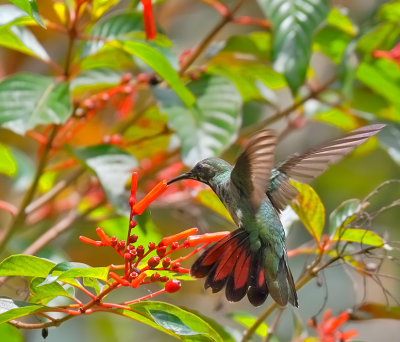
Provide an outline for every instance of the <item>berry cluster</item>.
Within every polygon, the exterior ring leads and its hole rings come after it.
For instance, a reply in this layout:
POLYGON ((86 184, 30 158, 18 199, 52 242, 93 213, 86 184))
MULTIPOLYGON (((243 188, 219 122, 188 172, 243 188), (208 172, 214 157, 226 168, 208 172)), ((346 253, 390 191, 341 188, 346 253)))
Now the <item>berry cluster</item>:
POLYGON ((136 288, 142 285, 157 282, 165 283, 164 288, 147 296, 130 302, 126 302, 125 304, 137 302, 146 299, 150 298, 157 294, 164 292, 174 293, 180 289, 181 285, 179 279, 169 279, 177 274, 182 274, 189 273, 189 269, 182 267, 181 262, 192 256, 205 247, 211 242, 219 240, 229 232, 222 232, 209 234, 197 235, 198 229, 192 228, 171 236, 164 237, 157 245, 155 242, 150 242, 147 247, 140 244, 140 239, 138 235, 132 234, 132 230, 136 227, 137 223, 134 219, 134 216, 142 214, 149 204, 162 194, 167 188, 166 181, 162 181, 155 186, 141 201, 136 202, 136 191, 138 178, 137 173, 132 173, 131 194, 129 202, 131 208, 128 232, 126 240, 118 240, 116 236, 111 237, 100 227, 95 230, 100 240, 94 240, 85 236, 80 236, 80 240, 85 243, 98 247, 108 246, 114 249, 124 260, 124 264, 120 266, 110 266, 111 270, 124 269, 124 275, 119 275, 114 272, 110 272, 109 276, 114 282, 114 287, 127 286, 136 288), (171 259, 171 254, 178 250, 196 246, 201 245, 189 253, 176 259, 171 259), (170 276, 164 274, 168 271, 170 276))

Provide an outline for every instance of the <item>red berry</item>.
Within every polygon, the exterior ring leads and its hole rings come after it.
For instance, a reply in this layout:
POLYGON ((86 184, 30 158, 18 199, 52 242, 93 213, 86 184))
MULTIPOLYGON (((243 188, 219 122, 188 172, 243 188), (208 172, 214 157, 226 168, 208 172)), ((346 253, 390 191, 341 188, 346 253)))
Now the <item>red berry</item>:
POLYGON ((124 256, 125 259, 130 260, 132 257, 133 256, 129 253, 125 253, 124 256))
POLYGON ((164 268, 168 268, 170 266, 171 260, 169 257, 165 257, 162 262, 162 264, 164 268))
POLYGON ((117 245, 118 241, 118 239, 114 236, 113 236, 110 241, 111 246, 113 246, 113 247, 117 245))
POLYGON ((132 245, 128 245, 127 247, 128 251, 131 251, 135 249, 136 248, 132 245))
POLYGON ((159 247, 157 250, 157 255, 162 258, 162 256, 163 258, 166 252, 166 248, 164 245, 163 247, 159 247))
POLYGON ((173 293, 177 291, 181 288, 181 282, 179 280, 175 279, 170 279, 165 285, 165 290, 169 293, 173 293))
POLYGON ((120 240, 117 245, 118 249, 122 250, 123 249, 124 249, 126 244, 124 240, 120 240))
POLYGON ((156 247, 154 242, 150 242, 148 246, 149 250, 154 250, 156 247))
POLYGON ((153 282, 160 280, 160 276, 159 273, 155 273, 151 275, 150 280, 153 282))
POLYGON ((162 276, 161 278, 160 276, 160 281, 162 282, 166 282, 170 279, 166 276, 162 276))
POLYGON ((148 261, 148 265, 150 268, 154 268, 155 267, 159 264, 160 260, 160 258, 155 256, 156 257, 151 257, 148 261))
POLYGON ((172 269, 174 269, 174 270, 179 268, 180 266, 180 262, 176 262, 172 264, 172 269))
POLYGON ((129 238, 129 243, 136 243, 138 239, 138 236, 136 235, 131 235, 129 238))
POLYGON ((173 250, 178 248, 179 247, 179 243, 177 242, 173 242, 171 245, 171 249, 173 250))
POLYGON ((144 247, 141 245, 139 245, 136 249, 138 257, 141 257, 139 258, 143 257, 144 253, 144 247))
POLYGON ((140 275, 136 272, 131 272, 130 274, 130 278, 133 279, 137 278, 138 275, 140 275))
POLYGON ((123 75, 121 79, 121 83, 125 83, 129 82, 132 78, 132 74, 131 73, 127 73, 123 75))

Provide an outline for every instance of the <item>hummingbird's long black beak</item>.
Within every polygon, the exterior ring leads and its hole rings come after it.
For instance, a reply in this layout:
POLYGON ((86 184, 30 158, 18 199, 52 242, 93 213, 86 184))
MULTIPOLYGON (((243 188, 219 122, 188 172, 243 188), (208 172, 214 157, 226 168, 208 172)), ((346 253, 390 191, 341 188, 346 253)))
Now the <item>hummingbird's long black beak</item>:
POLYGON ((167 180, 167 185, 171 185, 170 184, 180 180, 186 179, 190 179, 192 178, 192 174, 189 170, 189 172, 182 174, 168 181, 167 180))

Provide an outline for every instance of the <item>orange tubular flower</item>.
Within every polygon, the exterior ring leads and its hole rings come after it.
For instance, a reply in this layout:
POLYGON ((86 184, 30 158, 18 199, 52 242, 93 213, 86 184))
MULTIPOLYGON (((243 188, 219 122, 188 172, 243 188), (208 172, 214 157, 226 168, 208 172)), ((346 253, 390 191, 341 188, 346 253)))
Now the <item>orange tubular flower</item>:
POLYGON ((156 30, 153 13, 152 8, 152 0, 140 0, 142 4, 144 9, 143 12, 143 16, 144 24, 146 35, 146 39, 151 40, 155 39, 156 35, 156 30))
POLYGON ((192 228, 171 236, 165 237, 161 240, 160 246, 168 246, 172 243, 181 239, 189 237, 189 236, 197 234, 198 230, 197 228, 192 228))
POLYGON ((317 325, 313 320, 309 325, 312 326, 317 331, 319 339, 323 342, 337 342, 348 341, 354 337, 359 333, 355 330, 351 330, 343 332, 336 330, 349 319, 349 315, 347 312, 343 312, 336 318, 332 317, 331 310, 326 310, 321 322, 317 325))
POLYGON ((135 215, 141 215, 147 207, 147 206, 164 192, 167 188, 167 183, 164 179, 154 187, 142 200, 135 204, 132 208, 132 214, 135 215))
POLYGON ((202 234, 204 235, 199 235, 189 236, 186 241, 187 241, 188 246, 192 247, 202 243, 207 243, 214 242, 219 240, 231 232, 225 231, 221 232, 211 233, 202 234))

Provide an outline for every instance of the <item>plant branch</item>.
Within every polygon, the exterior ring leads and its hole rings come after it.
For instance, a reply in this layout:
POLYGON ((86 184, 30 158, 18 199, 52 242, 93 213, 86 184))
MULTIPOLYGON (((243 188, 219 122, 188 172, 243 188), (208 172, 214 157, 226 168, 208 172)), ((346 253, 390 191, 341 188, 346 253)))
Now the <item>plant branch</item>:
POLYGON ((228 23, 232 21, 234 15, 244 4, 247 0, 239 0, 237 4, 229 11, 223 16, 217 24, 191 53, 184 61, 181 66, 179 73, 180 77, 184 74, 189 67, 209 45, 222 28, 228 23))
POLYGON ((72 174, 67 179, 63 179, 60 181, 46 193, 40 197, 39 197, 32 202, 26 207, 25 211, 25 215, 29 215, 30 214, 42 206, 46 203, 50 201, 56 196, 70 184, 77 179, 80 175, 84 173, 84 169, 83 168, 78 170, 72 174))
MULTIPOLYGON (((291 114, 295 110, 309 100, 315 98, 324 91, 331 85, 335 82, 337 77, 333 75, 329 80, 322 84, 318 87, 310 91, 308 95, 296 101, 291 105, 284 109, 277 111, 273 116, 266 119, 253 126, 249 127, 249 130, 252 132, 257 131, 269 125, 278 120, 291 114)), ((245 131, 248 131, 244 129, 245 133, 251 133, 245 131)))
POLYGON ((54 125, 51 130, 49 138, 45 146, 42 154, 33 180, 31 185, 29 189, 26 193, 23 199, 17 214, 15 218, 10 226, 3 236, 0 242, 0 251, 1 253, 9 240, 15 232, 18 227, 23 223, 26 216, 25 210, 28 205, 32 200, 37 189, 38 184, 43 171, 46 165, 51 147, 56 135, 58 131, 58 126, 54 125))

